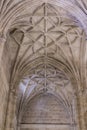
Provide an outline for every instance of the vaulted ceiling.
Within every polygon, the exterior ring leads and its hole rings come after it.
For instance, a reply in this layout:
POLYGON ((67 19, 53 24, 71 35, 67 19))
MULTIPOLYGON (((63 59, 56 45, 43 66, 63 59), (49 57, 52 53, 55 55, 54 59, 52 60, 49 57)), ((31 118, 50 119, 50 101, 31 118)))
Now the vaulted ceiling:
POLYGON ((72 114, 72 102, 74 95, 78 90, 78 92, 86 86, 86 65, 87 59, 86 55, 87 51, 86 50, 87 46, 86 35, 86 21, 85 23, 86 17, 86 6, 85 1, 67 0, 66 1, 62 0, 34 0, 33 1, 27 0, 24 1, 20 0, 0 0, 1 9, 0 7, 1 12, 0 15, 1 15, 0 20, 1 21, 0 26, 1 36, 7 37, 6 44, 8 45, 10 58, 11 62, 11 88, 14 92, 18 90, 19 95, 18 98, 18 106, 18 110, 22 113, 27 104, 32 97, 36 95, 40 92, 44 92, 51 93, 58 96, 58 100, 59 98, 72 114), (84 83, 83 88, 79 87, 84 83))

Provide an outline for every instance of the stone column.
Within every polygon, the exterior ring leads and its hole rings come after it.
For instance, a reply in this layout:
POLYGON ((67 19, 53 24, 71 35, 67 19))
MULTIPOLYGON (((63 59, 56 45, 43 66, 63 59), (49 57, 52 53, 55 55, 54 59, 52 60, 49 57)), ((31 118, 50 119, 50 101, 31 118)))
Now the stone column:
POLYGON ((87 88, 86 88, 83 94, 84 96, 84 117, 86 129, 87 130, 87 88))
POLYGON ((4 129, 5 119, 6 114, 7 100, 9 87, 7 79, 5 74, 4 69, 2 62, 3 61, 2 57, 4 52, 3 53, 6 39, 3 37, 2 38, 0 34, 0 130, 3 130, 4 129))
POLYGON ((5 130, 16 130, 17 125, 16 112, 16 105, 17 97, 14 91, 12 90, 11 89, 9 93, 8 106, 7 111, 6 124, 5 130))
POLYGON ((80 130, 87 130, 86 128, 84 115, 85 111, 85 96, 82 90, 81 89, 79 93, 78 96, 79 94, 78 100, 78 104, 79 118, 80 130))

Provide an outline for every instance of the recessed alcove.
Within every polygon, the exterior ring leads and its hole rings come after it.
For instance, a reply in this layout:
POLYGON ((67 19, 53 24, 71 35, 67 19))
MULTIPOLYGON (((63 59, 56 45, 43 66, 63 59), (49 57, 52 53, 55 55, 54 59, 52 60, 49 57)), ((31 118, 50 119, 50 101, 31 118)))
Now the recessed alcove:
POLYGON ((63 103, 62 101, 61 103, 61 99, 59 99, 54 95, 50 93, 45 92, 47 93, 42 93, 32 98, 27 104, 24 112, 23 113, 22 119, 20 125, 20 130, 53 130, 55 127, 55 130, 70 130, 72 126, 71 125, 72 123, 70 118, 69 113, 65 107, 63 103))

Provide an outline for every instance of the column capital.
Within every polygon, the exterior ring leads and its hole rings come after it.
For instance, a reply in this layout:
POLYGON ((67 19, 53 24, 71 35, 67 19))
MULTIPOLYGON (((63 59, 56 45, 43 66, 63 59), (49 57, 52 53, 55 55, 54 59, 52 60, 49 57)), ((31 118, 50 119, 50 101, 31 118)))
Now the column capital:
POLYGON ((0 44, 3 43, 7 42, 6 41, 6 38, 0 34, 0 44))
POLYGON ((17 95, 16 90, 11 88, 10 90, 10 94, 14 97, 17 98, 17 95))

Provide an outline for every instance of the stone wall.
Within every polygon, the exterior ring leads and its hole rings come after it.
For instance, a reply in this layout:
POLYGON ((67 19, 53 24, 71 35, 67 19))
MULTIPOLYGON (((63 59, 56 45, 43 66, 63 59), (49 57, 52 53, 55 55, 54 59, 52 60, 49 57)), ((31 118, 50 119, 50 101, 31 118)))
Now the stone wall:
POLYGON ((20 127, 22 128, 19 130, 70 130, 70 126, 63 125, 65 126, 59 125, 25 125, 20 127))
POLYGON ((64 107, 63 102, 61 105, 61 102, 55 97, 51 94, 47 93, 43 94, 45 93, 41 94, 38 96, 37 96, 30 101, 27 105, 24 112, 23 116, 22 123, 38 123, 42 124, 40 123, 45 124, 43 123, 50 124, 48 123, 53 124, 60 124, 58 123, 62 124, 60 123, 65 124, 70 123, 70 119, 69 115, 64 107))
POLYGON ((25 111, 23 115, 22 121, 20 125, 20 130, 59 130, 57 129, 62 130, 70 130, 72 126, 71 124, 73 123, 71 121, 69 115, 63 105, 63 103, 62 105, 55 96, 51 94, 47 93, 42 93, 44 94, 41 94, 32 99, 31 100, 27 105, 25 111))

